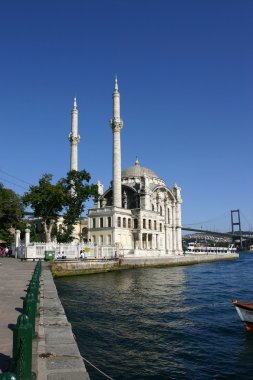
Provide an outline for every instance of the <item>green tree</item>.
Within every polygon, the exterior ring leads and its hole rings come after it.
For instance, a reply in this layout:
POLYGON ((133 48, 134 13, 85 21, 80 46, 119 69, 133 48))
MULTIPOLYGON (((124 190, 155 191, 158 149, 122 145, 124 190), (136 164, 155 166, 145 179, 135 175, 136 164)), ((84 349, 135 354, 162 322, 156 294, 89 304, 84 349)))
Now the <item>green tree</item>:
POLYGON ((44 240, 44 232, 39 229, 38 228, 35 223, 31 223, 31 224, 25 226, 28 227, 30 230, 30 240, 33 242, 40 242, 44 240))
POLYGON ((22 223, 22 219, 24 211, 24 208, 22 202, 22 198, 17 194, 13 190, 4 188, 3 184, 0 182, 0 239, 6 241, 7 244, 10 244, 13 239, 14 229, 19 227, 22 223))
POLYGON ((74 226, 78 221, 85 208, 85 201, 92 197, 98 197, 97 185, 92 184, 90 185, 88 184, 90 180, 90 174, 84 170, 80 171, 74 171, 74 170, 67 173, 67 177, 60 180, 59 183, 64 190, 65 197, 63 214, 64 220, 64 228, 58 232, 57 237, 58 242, 68 242, 73 240, 73 234, 74 226))
POLYGON ((50 174, 44 174, 40 180, 38 185, 31 186, 29 190, 23 197, 23 201, 26 206, 31 206, 34 212, 34 217, 41 217, 45 236, 47 242, 51 242, 51 234, 52 228, 55 222, 63 208, 64 196, 63 189, 61 185, 57 184, 55 185, 51 183, 53 176, 50 174))
POLYGON ((68 242, 73 240, 72 233, 73 233, 74 225, 78 220, 81 214, 84 210, 84 202, 91 196, 95 196, 97 193, 97 185, 88 185, 91 176, 84 170, 82 171, 72 171, 67 173, 67 177, 61 179, 54 185, 52 182, 53 175, 49 174, 44 174, 40 180, 38 185, 30 187, 30 190, 23 196, 23 201, 26 206, 30 206, 34 211, 34 217, 42 217, 42 223, 44 230, 46 241, 50 243, 51 239, 53 226, 55 226, 57 219, 62 215, 64 219, 64 225, 61 231, 57 232, 57 240, 60 242, 68 242))

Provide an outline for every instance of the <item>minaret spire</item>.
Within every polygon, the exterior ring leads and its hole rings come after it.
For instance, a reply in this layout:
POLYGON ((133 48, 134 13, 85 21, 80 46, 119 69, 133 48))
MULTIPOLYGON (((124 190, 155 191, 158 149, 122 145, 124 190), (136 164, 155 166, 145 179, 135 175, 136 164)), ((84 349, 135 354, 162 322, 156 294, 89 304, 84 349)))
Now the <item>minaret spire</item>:
POLYGON ((114 90, 118 90, 118 83, 117 78, 117 74, 115 74, 115 85, 114 90))
POLYGON ((120 131, 123 126, 123 122, 120 117, 120 94, 118 90, 118 85, 117 76, 115 76, 114 90, 112 98, 113 98, 113 116, 110 122, 113 134, 113 203, 114 207, 122 207, 122 200, 121 179, 121 148, 120 131))
POLYGON ((70 133, 68 138, 70 142, 71 146, 70 166, 70 170, 78 170, 78 144, 80 140, 80 136, 78 133, 78 113, 76 96, 75 95, 73 105, 71 123, 71 133, 70 133))
POLYGON ((76 97, 75 95, 74 100, 73 109, 77 109, 77 102, 76 97))

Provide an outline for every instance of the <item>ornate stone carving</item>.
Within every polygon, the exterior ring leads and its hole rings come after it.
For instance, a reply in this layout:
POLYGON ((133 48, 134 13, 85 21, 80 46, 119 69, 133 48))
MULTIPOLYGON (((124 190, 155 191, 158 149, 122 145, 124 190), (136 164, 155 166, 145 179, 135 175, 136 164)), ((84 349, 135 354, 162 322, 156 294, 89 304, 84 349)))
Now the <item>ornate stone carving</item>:
POLYGON ((123 122, 122 120, 118 120, 114 118, 110 119, 110 124, 113 131, 114 132, 120 132, 120 131, 123 127, 123 122))
POLYGON ((80 135, 74 136, 73 136, 72 132, 71 132, 68 137, 69 141, 74 145, 77 145, 79 143, 80 139, 80 135))

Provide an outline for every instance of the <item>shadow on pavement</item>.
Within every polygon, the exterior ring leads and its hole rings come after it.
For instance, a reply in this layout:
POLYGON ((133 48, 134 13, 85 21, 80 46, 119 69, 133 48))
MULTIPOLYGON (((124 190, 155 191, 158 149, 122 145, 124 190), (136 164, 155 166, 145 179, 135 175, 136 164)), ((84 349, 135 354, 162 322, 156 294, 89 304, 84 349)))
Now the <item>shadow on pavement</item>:
POLYGON ((0 353, 0 368, 2 372, 5 372, 9 370, 11 366, 11 361, 12 361, 11 357, 4 354, 0 353))

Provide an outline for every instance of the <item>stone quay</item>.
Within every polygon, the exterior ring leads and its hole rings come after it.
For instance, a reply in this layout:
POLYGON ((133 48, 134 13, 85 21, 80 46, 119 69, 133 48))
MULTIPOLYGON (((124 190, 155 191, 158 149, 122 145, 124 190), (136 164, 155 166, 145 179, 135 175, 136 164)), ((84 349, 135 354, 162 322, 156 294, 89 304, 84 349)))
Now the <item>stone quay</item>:
MULTIPOLYGON (((49 263, 43 262, 42 269, 40 291, 40 301, 38 307, 39 315, 36 322, 36 330, 38 337, 33 340, 32 359, 32 370, 36 375, 37 380, 88 380, 90 379, 73 335, 71 325, 68 321, 61 303, 52 277, 49 263)), ((16 323, 18 316, 22 313, 23 299, 26 294, 26 288, 32 276, 36 263, 33 261, 21 261, 17 259, 4 257, 0 262, 0 294, 1 298, 0 361, 0 373, 10 371, 12 360, 13 335, 12 328, 16 323)))
POLYGON ((215 262, 218 261, 239 259, 239 254, 230 253, 228 254, 204 255, 184 255, 166 256, 164 255, 160 257, 135 257, 131 258, 127 257, 108 260, 98 259, 68 260, 56 260, 51 263, 51 270, 54 278, 59 277, 92 274, 111 271, 149 267, 168 267, 190 265, 215 262))

